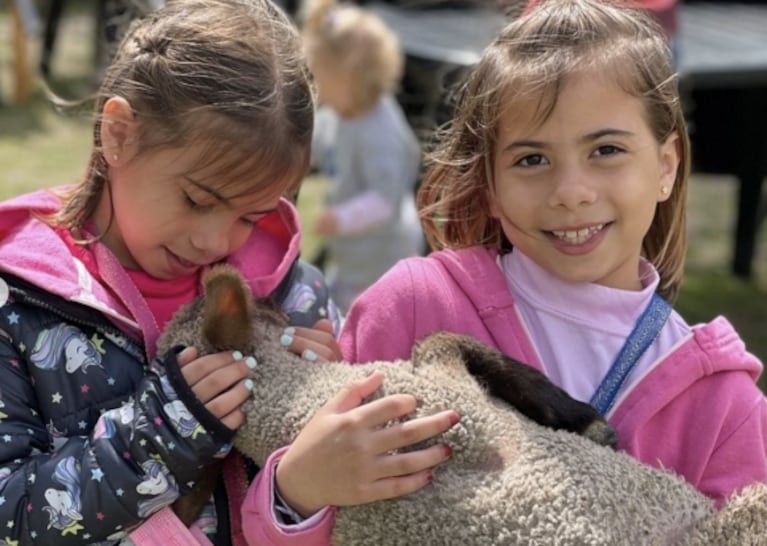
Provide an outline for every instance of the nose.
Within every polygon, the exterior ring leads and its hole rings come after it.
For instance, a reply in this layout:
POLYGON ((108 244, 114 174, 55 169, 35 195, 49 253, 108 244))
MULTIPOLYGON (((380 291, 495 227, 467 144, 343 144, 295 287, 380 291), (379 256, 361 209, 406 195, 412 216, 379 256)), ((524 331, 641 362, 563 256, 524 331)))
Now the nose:
POLYGON ((554 172, 553 188, 550 194, 549 203, 551 207, 562 207, 573 210, 585 205, 593 203, 597 198, 597 192, 593 183, 588 174, 580 169, 572 167, 561 167, 554 172))
POLYGON ((211 220, 201 220, 190 235, 190 241, 193 248, 203 254, 206 261, 222 258, 230 253, 231 243, 231 226, 224 222, 211 220))

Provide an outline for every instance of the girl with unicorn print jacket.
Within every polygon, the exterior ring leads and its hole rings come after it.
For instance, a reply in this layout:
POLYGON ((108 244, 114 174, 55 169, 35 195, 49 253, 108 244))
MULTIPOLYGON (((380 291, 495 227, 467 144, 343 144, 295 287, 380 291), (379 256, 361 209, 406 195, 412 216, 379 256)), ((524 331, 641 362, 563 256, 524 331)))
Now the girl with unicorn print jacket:
POLYGON ((297 33, 286 16, 267 0, 189 0, 168 3, 131 28, 97 92, 93 148, 84 177, 76 185, 19 196, 0 204, 0 500, 0 545, 155 544, 160 530, 184 544, 242 544, 239 509, 249 479, 258 470, 231 450, 232 437, 245 418, 240 408, 252 392, 246 376, 255 358, 231 350, 201 357, 193 346, 155 355, 158 334, 176 309, 200 294, 200 277, 213 263, 232 263, 244 276, 257 297, 273 296, 290 315, 294 330, 286 348, 313 360, 338 354, 333 335, 335 312, 320 272, 297 260, 300 241, 297 211, 283 196, 292 193, 308 169, 313 121, 313 97, 297 33), (193 517, 183 519, 170 506, 204 476, 224 476, 193 517), (221 474, 209 471, 223 465, 221 474))

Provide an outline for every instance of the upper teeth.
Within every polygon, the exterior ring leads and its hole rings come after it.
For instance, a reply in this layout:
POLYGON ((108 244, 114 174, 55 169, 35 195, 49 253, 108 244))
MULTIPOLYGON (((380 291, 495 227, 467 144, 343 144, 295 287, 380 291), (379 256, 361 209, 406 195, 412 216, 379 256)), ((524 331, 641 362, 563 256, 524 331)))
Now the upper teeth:
POLYGON ((582 244, 589 240, 593 235, 601 230, 604 226, 604 224, 599 224, 578 230, 555 230, 551 232, 560 239, 571 244, 582 244))

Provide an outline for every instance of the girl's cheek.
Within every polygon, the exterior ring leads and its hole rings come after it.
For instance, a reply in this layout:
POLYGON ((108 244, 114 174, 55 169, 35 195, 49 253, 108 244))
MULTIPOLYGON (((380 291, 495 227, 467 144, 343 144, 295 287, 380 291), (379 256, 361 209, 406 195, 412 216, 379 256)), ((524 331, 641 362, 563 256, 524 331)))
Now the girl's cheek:
POLYGON ((230 248, 232 253, 242 247, 247 241, 251 235, 255 227, 254 225, 247 225, 242 223, 233 230, 230 248))

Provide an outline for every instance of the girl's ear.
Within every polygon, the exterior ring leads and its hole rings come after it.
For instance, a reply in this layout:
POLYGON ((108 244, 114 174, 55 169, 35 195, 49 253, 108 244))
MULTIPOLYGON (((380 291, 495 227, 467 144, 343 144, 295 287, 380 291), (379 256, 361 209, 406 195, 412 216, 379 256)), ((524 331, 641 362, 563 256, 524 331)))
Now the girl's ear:
POLYGON ((659 178, 658 202, 666 201, 671 194, 675 183, 679 167, 681 154, 680 149, 681 145, 678 132, 675 132, 668 136, 665 142, 661 144, 659 153, 660 157, 659 165, 660 169, 659 178))
POLYGON ((100 131, 101 140, 104 156, 108 165, 114 167, 123 165, 131 160, 135 155, 138 149, 137 142, 137 124, 129 102, 121 97, 111 97, 105 103, 102 110, 102 117, 100 131))

